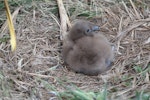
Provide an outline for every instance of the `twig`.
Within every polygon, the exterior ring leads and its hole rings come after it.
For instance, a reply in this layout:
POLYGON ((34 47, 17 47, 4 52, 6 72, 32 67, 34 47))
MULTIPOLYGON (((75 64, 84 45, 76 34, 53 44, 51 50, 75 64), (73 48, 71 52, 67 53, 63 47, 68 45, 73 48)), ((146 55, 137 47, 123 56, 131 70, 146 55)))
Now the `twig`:
MULTIPOLYGON (((2 30, 0 34, 0 38, 1 37, 5 34, 4 33, 8 31, 8 27, 7 29, 8 26, 7 19, 4 24, 2 26, 0 30, 2 30)), ((18 8, 14 11, 12 15, 13 23, 15 23, 16 19, 17 16, 19 11, 21 8, 20 6, 19 8, 18 8)))
POLYGON ((132 18, 133 20, 132 14, 130 13, 128 8, 124 1, 122 1, 123 6, 124 4, 125 9, 128 14, 131 20, 132 18))
POLYGON ((138 13, 134 4, 132 1, 133 0, 129 0, 133 8, 138 19, 141 19, 139 13, 138 13))
POLYGON ((121 40, 126 34, 135 28, 147 22, 150 22, 150 18, 145 19, 139 20, 135 22, 126 29, 123 31, 118 33, 120 34, 117 35, 117 39, 121 40))
POLYGON ((121 33, 120 30, 116 38, 114 39, 117 40, 118 40, 117 45, 117 52, 120 53, 119 50, 120 46, 120 42, 125 35, 126 37, 126 33, 127 34, 134 29, 147 22, 150 22, 150 18, 146 18, 148 19, 142 19, 138 20, 131 25, 123 31, 121 33))
POLYGON ((60 33, 62 37, 63 40, 64 38, 67 33, 67 24, 69 28, 70 26, 71 28, 71 24, 67 15, 66 11, 64 7, 63 2, 62 0, 57 0, 59 11, 61 23, 60 29, 60 33))
POLYGON ((34 76, 42 78, 50 78, 54 79, 54 77, 52 76, 44 75, 35 73, 31 73, 24 71, 19 71, 18 69, 18 72, 22 73, 27 75, 34 76))

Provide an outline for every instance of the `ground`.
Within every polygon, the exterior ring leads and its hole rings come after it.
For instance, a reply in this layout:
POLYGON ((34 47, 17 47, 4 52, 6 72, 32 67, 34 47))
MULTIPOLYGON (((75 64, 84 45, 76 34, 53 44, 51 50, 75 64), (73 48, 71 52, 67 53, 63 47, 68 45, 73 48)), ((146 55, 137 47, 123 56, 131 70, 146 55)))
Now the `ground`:
POLYGON ((147 0, 144 1, 138 0, 136 2, 132 2, 131 0, 124 2, 104 0, 89 0, 86 2, 82 0, 64 0, 64 5, 68 15, 71 22, 77 19, 81 19, 88 20, 100 26, 101 28, 101 33, 105 35, 108 39, 115 47, 115 56, 114 63, 112 69, 103 74, 96 76, 88 76, 81 74, 75 73, 67 68, 66 64, 63 64, 61 52, 62 48, 63 41, 61 37, 60 30, 60 21, 58 9, 57 2, 50 0, 41 1, 32 1, 23 3, 23 1, 13 3, 10 1, 11 5, 12 13, 19 8, 19 12, 14 19, 15 28, 17 39, 17 48, 15 52, 11 52, 10 48, 9 37, 8 39, 9 31, 4 28, 5 16, 4 8, 0 11, 3 12, 0 16, 1 17, 0 22, 0 33, 0 70, 0 98, 3 100, 24 100, 28 99, 43 100, 58 100, 57 93, 63 92, 69 89, 74 89, 78 88, 84 91, 89 91, 100 92, 106 87, 108 93, 108 100, 121 100, 119 99, 127 100, 135 97, 137 93, 143 93, 150 94, 150 2, 147 0))

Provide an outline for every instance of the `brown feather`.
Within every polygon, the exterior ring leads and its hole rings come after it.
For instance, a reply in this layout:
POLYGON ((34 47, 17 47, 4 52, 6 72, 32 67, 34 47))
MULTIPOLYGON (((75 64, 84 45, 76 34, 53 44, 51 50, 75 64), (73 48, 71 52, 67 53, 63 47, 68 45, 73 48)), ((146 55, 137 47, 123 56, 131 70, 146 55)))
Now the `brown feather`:
POLYGON ((110 69, 110 65, 113 60, 113 52, 111 48, 111 46, 107 39, 100 33, 96 33, 95 31, 90 32, 92 33, 84 34, 84 32, 88 29, 92 29, 90 28, 94 26, 94 24, 90 22, 80 21, 75 24, 70 31, 68 37, 64 42, 63 47, 63 55, 64 61, 68 64, 69 68, 70 68, 76 72, 77 72, 89 75, 97 75, 106 71, 106 70, 110 69), (76 38, 73 37, 74 34, 76 38), (77 30, 79 31, 76 31, 77 30))

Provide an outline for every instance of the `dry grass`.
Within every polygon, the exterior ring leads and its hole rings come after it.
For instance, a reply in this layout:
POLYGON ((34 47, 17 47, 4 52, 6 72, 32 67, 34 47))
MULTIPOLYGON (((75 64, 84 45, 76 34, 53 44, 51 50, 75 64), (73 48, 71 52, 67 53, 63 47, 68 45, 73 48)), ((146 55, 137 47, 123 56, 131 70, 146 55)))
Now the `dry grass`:
MULTIPOLYGON (((101 26, 101 31, 115 46, 115 59, 114 64, 111 70, 102 75, 96 76, 88 76, 81 74, 77 74, 67 69, 63 64, 61 57, 62 42, 59 29, 60 25, 59 15, 57 6, 56 2, 52 1, 34 1, 30 4, 25 5, 21 8, 19 13, 15 21, 15 26, 17 37, 17 49, 15 53, 10 52, 10 45, 8 40, 0 43, 0 95, 1 99, 7 100, 11 99, 17 100, 28 99, 57 100, 55 93, 56 94, 65 91, 67 87, 68 89, 75 89, 74 85, 82 90, 87 91, 93 91, 98 92, 102 90, 107 83, 107 89, 109 93, 108 98, 116 100, 122 98, 123 100, 127 100, 135 97, 136 91, 150 93, 150 2, 145 0, 146 1, 137 0, 135 3, 130 0, 127 2, 115 2, 107 0, 99 1, 101 0, 92 0, 91 5, 88 5, 88 2, 81 2, 77 0, 65 0, 64 4, 70 19, 72 21, 76 19, 87 19, 101 26)), ((0 38, 4 38, 9 31, 3 31, 2 27, 0 30, 0 38)), ((1 19, 1 22, 3 22, 4 14, 0 15, 1 19)))

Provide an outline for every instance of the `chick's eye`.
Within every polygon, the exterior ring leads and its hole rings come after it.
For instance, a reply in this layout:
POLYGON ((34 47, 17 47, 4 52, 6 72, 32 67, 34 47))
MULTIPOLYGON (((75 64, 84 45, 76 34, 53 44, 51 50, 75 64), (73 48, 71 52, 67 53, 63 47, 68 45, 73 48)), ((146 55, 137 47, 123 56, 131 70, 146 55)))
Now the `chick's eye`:
POLYGON ((87 29, 87 32, 90 32, 90 29, 87 29))

